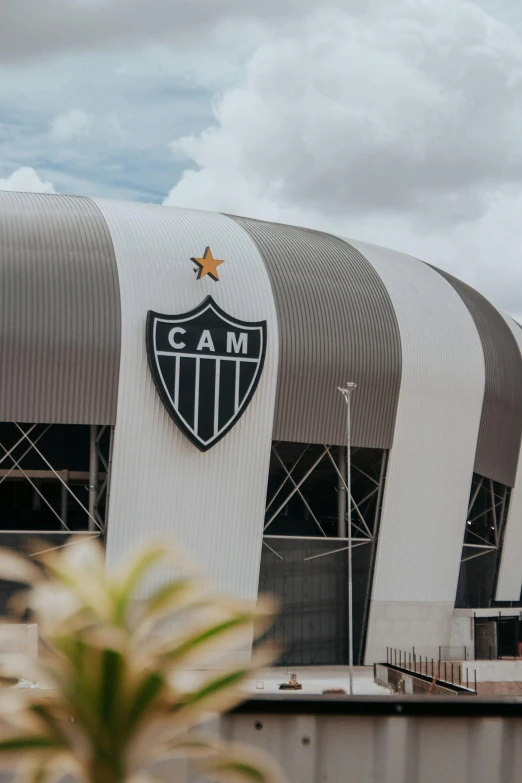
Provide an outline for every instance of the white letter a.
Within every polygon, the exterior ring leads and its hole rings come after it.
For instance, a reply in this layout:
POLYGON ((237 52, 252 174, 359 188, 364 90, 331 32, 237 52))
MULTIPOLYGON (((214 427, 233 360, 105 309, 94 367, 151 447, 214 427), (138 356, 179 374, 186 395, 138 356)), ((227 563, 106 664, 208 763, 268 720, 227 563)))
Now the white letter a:
POLYGON ((209 330, 203 330, 201 337, 197 346, 197 350, 199 351, 207 347, 210 351, 215 351, 215 349, 211 335, 209 330))

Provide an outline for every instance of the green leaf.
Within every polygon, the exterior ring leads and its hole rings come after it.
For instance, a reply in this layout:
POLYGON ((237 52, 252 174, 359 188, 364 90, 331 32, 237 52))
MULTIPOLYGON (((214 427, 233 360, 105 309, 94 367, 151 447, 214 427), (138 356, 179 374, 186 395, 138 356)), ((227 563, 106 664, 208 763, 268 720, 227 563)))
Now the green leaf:
POLYGON ((233 772, 240 775, 246 781, 252 781, 255 783, 266 783, 267 779, 264 773, 262 772, 253 765, 245 761, 232 761, 228 762, 218 762, 212 765, 212 770, 215 772, 223 772, 228 773, 233 772))
POLYGON ((123 623, 125 619, 125 615, 129 602, 133 597, 134 591, 137 585, 150 568, 165 557, 168 552, 166 548, 162 546, 150 548, 134 560, 121 584, 116 588, 116 605, 115 609, 116 619, 117 623, 123 623))
POLYGON ((42 721, 49 732, 48 736, 63 746, 68 746, 69 744, 67 737, 63 733, 62 729, 58 720, 52 713, 52 705, 36 702, 28 705, 28 710, 38 717, 42 721))
POLYGON ((90 649, 81 643, 74 649, 82 651, 81 666, 76 668, 65 665, 56 665, 49 671, 59 695, 61 704, 77 722, 81 724, 84 730, 89 736, 94 737, 99 733, 100 721, 98 702, 98 664, 99 650, 96 651, 97 657, 94 661, 89 655, 90 649))
POLYGON ((166 653, 165 657, 171 662, 178 662, 191 653, 195 651, 201 646, 210 642, 226 633, 246 624, 251 621, 252 615, 242 615, 216 624, 205 629, 189 637, 174 649, 166 653))
POLYGON ((150 547, 139 555, 130 566, 124 579, 121 586, 122 592, 129 593, 134 589, 146 572, 159 561, 166 557, 168 550, 165 546, 160 545, 150 547))
POLYGON ((179 705, 174 708, 176 710, 188 706, 195 706, 208 699, 241 683, 247 676, 251 675, 251 669, 236 670, 206 681, 202 687, 196 691, 187 694, 180 700, 179 705))
POLYGON ((151 672, 142 682, 136 693, 134 700, 130 706, 127 719, 127 736, 132 732, 148 708, 165 686, 165 681, 162 675, 158 672, 151 672))
POLYGON ((27 751, 33 751, 58 749, 62 749, 65 747, 64 743, 52 738, 41 735, 31 736, 32 735, 12 737, 6 739, 0 740, 0 752, 27 751))
POLYGON ((177 600, 195 584, 193 578, 186 578, 170 582, 159 588, 147 602, 146 611, 147 617, 160 614, 171 607, 177 600))
POLYGON ((106 649, 103 654, 100 683, 100 705, 101 719, 106 725, 110 726, 114 718, 114 710, 117 705, 117 696, 120 690, 124 668, 124 658, 118 651, 111 649, 106 649))

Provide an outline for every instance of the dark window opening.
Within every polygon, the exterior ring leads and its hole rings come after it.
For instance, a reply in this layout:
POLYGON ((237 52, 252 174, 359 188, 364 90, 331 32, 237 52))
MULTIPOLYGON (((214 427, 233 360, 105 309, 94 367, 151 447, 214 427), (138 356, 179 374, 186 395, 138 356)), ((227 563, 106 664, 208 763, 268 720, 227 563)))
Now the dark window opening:
POLYGON ((499 615, 491 617, 475 617, 474 621, 475 637, 475 660, 481 660, 513 659, 522 657, 522 621, 520 617, 499 615))
MULTIPOLYGON (((283 649, 280 662, 287 665, 346 664, 348 659, 348 620, 347 483, 345 447, 281 442, 273 443, 267 493, 267 505, 259 590, 277 595, 280 605, 280 615, 269 636, 283 649)), ((363 662, 373 572, 387 456, 382 450, 353 448, 351 452, 352 532, 354 659, 356 663, 363 662)))
MULTIPOLYGON (((21 424, 0 422, 0 546, 26 552, 62 546, 71 534, 91 534, 103 538, 105 532, 108 496, 110 455, 113 428, 106 426, 43 424, 21 424)), ((18 586, 0 581, 0 611, 5 614, 9 597, 18 586)))

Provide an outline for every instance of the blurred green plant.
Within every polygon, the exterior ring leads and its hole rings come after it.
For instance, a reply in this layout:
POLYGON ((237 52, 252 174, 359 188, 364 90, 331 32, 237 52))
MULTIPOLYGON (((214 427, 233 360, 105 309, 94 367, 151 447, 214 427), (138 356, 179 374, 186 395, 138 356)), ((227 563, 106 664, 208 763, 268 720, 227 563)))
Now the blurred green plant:
POLYGON ((173 760, 190 759, 198 775, 210 776, 212 780, 269 783, 284 780, 281 771, 270 758, 253 749, 230 745, 200 732, 203 721, 230 708, 245 698, 245 685, 258 668, 273 658, 265 654, 241 665, 211 669, 218 658, 234 652, 256 627, 256 637, 270 625, 274 607, 264 598, 255 607, 211 594, 196 574, 168 546, 149 547, 116 574, 106 572, 102 547, 91 539, 39 556, 39 564, 9 550, 0 550, 0 578, 27 584, 29 588, 15 596, 14 611, 19 614, 29 609, 39 627, 40 649, 36 669, 30 676, 43 688, 5 688, 0 695, 0 766, 20 772, 27 783, 54 782, 68 773, 88 783, 119 783, 160 779, 166 772, 169 782, 177 779, 173 760), (147 599, 137 600, 138 590, 147 579, 147 599), (187 683, 188 670, 198 682, 187 683), (158 568, 162 568, 163 578, 158 578, 158 568))

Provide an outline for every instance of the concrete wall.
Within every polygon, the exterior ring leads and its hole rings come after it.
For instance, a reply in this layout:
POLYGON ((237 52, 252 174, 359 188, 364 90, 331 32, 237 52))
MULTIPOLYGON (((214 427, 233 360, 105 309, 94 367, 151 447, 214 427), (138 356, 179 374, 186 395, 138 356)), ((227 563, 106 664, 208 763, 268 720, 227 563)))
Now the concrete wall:
POLYGON ((386 648, 391 647, 409 653, 414 646, 419 654, 438 659, 440 646, 450 646, 450 641, 453 607, 453 603, 420 602, 372 601, 365 663, 386 662, 386 648))
POLYGON ((477 673, 477 691, 479 695, 518 696, 522 696, 522 660, 520 661, 476 661, 473 667, 477 673))
POLYGON ((455 613, 451 620, 450 629, 450 646, 452 649, 465 648, 467 653, 466 658, 468 661, 474 659, 474 620, 472 616, 455 616, 455 613))
POLYGON ((500 660, 502 661, 474 661, 473 668, 477 673, 477 682, 485 683, 490 682, 504 683, 505 682, 519 682, 522 686, 522 660, 512 661, 500 660))

